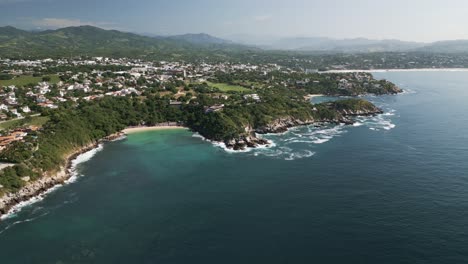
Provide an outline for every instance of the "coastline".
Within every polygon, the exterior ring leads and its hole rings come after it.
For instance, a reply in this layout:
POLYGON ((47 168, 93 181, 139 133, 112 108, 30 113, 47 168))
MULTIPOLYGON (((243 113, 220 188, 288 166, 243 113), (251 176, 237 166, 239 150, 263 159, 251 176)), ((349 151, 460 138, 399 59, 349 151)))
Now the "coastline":
POLYGON ((321 74, 324 73, 357 73, 362 72, 369 73, 390 72, 468 72, 468 68, 416 68, 414 69, 371 69, 373 70, 366 69, 368 70, 360 69, 355 69, 335 70, 323 71, 317 72, 321 74))
POLYGON ((0 198, 0 221, 11 212, 11 210, 22 203, 26 203, 39 197, 47 193, 58 186, 63 184, 72 177, 73 171, 72 165, 74 160, 79 156, 95 149, 99 147, 99 143, 98 142, 92 143, 75 151, 71 154, 67 156, 65 166, 61 167, 58 171, 48 175, 47 174, 35 181, 29 182, 16 193, 8 193, 0 198))
POLYGON ((55 172, 46 172, 40 179, 29 182, 17 192, 13 193, 7 193, 0 197, 0 221, 4 220, 10 213, 20 211, 23 206, 31 204, 33 202, 41 200, 46 195, 52 191, 65 184, 73 182, 72 178, 74 174, 75 161, 81 156, 101 148, 103 143, 116 140, 123 137, 125 133, 118 132, 95 142, 93 142, 74 151, 70 154, 66 156, 66 160, 65 165, 55 172))
MULTIPOLYGON (((74 151, 69 155, 65 157, 65 166, 61 167, 58 171, 53 173, 47 172, 39 179, 35 181, 29 182, 17 192, 13 193, 7 193, 0 197, 0 221, 4 219, 13 213, 20 211, 22 207, 43 199, 49 193, 65 184, 74 182, 74 176, 76 161, 80 156, 100 148, 104 142, 114 141, 119 140, 130 134, 148 131, 183 129, 188 130, 189 128, 176 123, 163 123, 153 126, 148 126, 128 127, 119 132, 113 134, 91 143, 74 151)), ((303 121, 289 117, 276 120, 267 126, 254 130, 251 128, 245 128, 250 130, 250 135, 234 140, 219 142, 209 140, 198 134, 203 139, 221 147, 227 151, 238 152, 247 152, 254 148, 266 148, 271 147, 274 143, 258 136, 257 134, 282 133, 287 132, 289 128, 308 125, 327 123, 346 123, 350 124, 348 120, 309 120, 303 121)), ((378 113, 374 110, 358 114, 371 115, 378 113)), ((308 96, 315 97, 324 96, 317 94, 308 96)), ((352 115, 357 113, 346 113, 346 115, 352 115)), ((377 109, 380 113, 381 109, 377 109)))
POLYGON ((6 218, 12 213, 20 211, 22 207, 43 199, 49 193, 65 184, 75 182, 73 181, 75 161, 81 156, 101 148, 103 143, 118 140, 124 138, 128 134, 150 131, 180 129, 189 129, 189 128, 175 124, 168 123, 154 126, 147 126, 129 127, 121 131, 105 137, 97 141, 87 145, 74 151, 65 158, 66 161, 65 166, 61 167, 58 171, 52 173, 48 172, 43 175, 40 179, 29 182, 17 192, 13 193, 7 193, 0 197, 0 222, 6 218))

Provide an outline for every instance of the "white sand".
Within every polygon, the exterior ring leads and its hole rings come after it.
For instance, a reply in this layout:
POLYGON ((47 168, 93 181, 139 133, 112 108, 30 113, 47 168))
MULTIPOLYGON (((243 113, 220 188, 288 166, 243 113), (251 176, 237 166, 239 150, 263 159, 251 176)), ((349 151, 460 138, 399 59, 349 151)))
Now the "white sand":
POLYGON ((149 131, 162 130, 181 129, 188 129, 187 127, 179 126, 150 126, 146 127, 133 127, 127 128, 122 131, 123 132, 126 134, 136 133, 140 132, 149 131))
POLYGON ((353 70, 333 70, 321 72, 319 73, 352 73, 365 72, 369 73, 386 72, 464 72, 468 71, 468 68, 421 68, 417 69, 383 69, 365 70, 361 70, 357 69, 353 70))

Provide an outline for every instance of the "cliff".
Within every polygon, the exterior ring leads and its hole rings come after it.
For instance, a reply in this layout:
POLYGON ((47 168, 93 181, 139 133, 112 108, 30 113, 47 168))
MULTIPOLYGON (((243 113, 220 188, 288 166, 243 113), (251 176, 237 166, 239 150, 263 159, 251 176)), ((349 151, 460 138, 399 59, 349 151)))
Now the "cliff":
POLYGON ((80 155, 97 147, 100 143, 117 139, 123 136, 123 133, 119 132, 106 137, 101 140, 89 144, 74 151, 66 157, 66 165, 62 167, 57 171, 44 173, 42 177, 37 180, 28 182, 17 192, 9 192, 0 197, 0 217, 5 214, 14 206, 22 202, 27 201, 46 192, 55 186, 65 183, 71 176, 71 162, 80 155))
POLYGON ((289 128, 293 127, 317 124, 317 125, 326 123, 343 124, 350 125, 354 124, 353 117, 358 116, 371 116, 384 113, 383 111, 372 103, 362 99, 347 99, 313 106, 312 115, 306 118, 300 118, 289 115, 278 118, 262 126, 255 127, 255 128, 249 125, 245 127, 245 133, 234 139, 228 140, 224 142, 227 147, 236 150, 242 150, 248 147, 254 148, 260 145, 267 145, 269 142, 258 137, 257 134, 280 133, 286 132, 289 128))

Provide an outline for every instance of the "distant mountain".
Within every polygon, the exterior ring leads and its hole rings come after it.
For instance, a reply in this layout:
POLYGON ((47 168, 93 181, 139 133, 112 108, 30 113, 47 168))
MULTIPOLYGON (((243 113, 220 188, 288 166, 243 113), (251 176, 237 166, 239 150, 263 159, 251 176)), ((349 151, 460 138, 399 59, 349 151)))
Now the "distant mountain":
POLYGON ((7 27, 0 27, 0 41, 5 41, 14 38, 23 36, 27 36, 31 34, 30 32, 18 29, 10 26, 5 26, 7 27))
POLYGON ((189 43, 202 45, 219 44, 234 44, 234 42, 209 35, 207 34, 202 33, 198 34, 188 34, 169 36, 165 38, 172 40, 184 41, 189 43))
POLYGON ((372 40, 363 38, 349 39, 341 39, 343 40, 329 38, 317 37, 303 37, 301 38, 287 38, 281 39, 275 42, 269 47, 270 49, 310 51, 335 52, 377 52, 400 51, 406 51, 422 47, 425 44, 414 42, 407 42, 396 40, 372 40))
POLYGON ((454 40, 452 41, 443 41, 435 42, 420 48, 416 51, 435 53, 467 53, 468 51, 468 40, 454 40))
MULTIPOLYGON (((0 57, 57 57, 80 56, 136 57, 147 56, 156 59, 165 59, 172 58, 183 59, 217 57, 224 60, 229 55, 250 57, 253 53, 257 54, 262 50, 290 50, 298 52, 354 53, 375 52, 410 52, 414 51, 436 53, 468 53, 468 40, 446 41, 432 43, 428 44, 395 40, 373 40, 362 38, 340 40, 328 38, 285 38, 277 40, 270 39, 270 43, 265 39, 257 38, 257 47, 237 43, 205 34, 190 34, 171 36, 146 36, 114 30, 105 30, 100 28, 89 26, 70 27, 54 30, 37 31, 35 32, 22 30, 9 26, 0 28, 0 57)), ((266 57, 270 53, 263 53, 266 57)))
POLYGON ((244 44, 249 44, 257 46, 267 50, 286 50, 291 51, 314 52, 339 53, 356 53, 379 52, 417 52, 440 53, 468 53, 468 40, 442 41, 431 43, 410 42, 390 39, 384 40, 375 40, 363 38, 347 39, 337 39, 322 37, 293 37, 287 38, 251 36, 245 35, 234 35, 229 38, 239 41, 244 44))
POLYGON ((100 28, 89 26, 80 26, 78 27, 70 27, 54 30, 49 30, 38 32, 30 32, 24 31, 11 27, 0 27, 0 56, 16 57, 57 57, 77 55, 127 57, 135 57, 145 55, 152 55, 157 56, 168 55, 175 56, 210 53, 221 51, 227 51, 248 50, 253 48, 235 44, 203 34, 187 35, 168 37, 161 37, 155 38, 113 30, 105 30, 100 28))

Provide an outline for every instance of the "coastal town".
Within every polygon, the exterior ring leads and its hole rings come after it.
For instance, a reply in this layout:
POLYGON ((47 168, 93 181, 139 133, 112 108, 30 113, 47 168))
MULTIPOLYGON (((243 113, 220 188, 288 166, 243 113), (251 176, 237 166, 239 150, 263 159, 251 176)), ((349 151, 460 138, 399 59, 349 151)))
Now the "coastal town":
MULTIPOLYGON (((156 61, 122 58, 90 57, 92 58, 25 60, 0 59, 0 193, 13 193, 32 181, 33 193, 65 180, 67 173, 64 168, 70 161, 69 157, 93 147, 102 140, 112 138, 126 128, 152 126, 184 126, 210 140, 221 143, 232 150, 242 150, 248 147, 254 148, 269 143, 256 134, 285 132, 290 127, 321 123, 337 123, 352 124, 351 115, 377 115, 382 111, 366 100, 353 99, 329 103, 313 104, 311 99, 318 95, 354 97, 366 94, 396 94, 402 91, 391 82, 376 79, 369 73, 330 73, 307 69, 287 67, 272 63, 261 64, 235 63, 196 63, 156 61), (42 178, 49 173, 61 176, 58 178, 42 178)), ((8 208, 16 199, 11 195, 1 208, 8 208)), ((22 193, 21 200, 30 195, 22 193)))
POLYGON ((4 59, 0 61, 1 74, 3 81, 0 81, 0 119, 4 122, 15 122, 19 126, 0 131, 3 135, 0 139, 0 151, 13 142, 22 140, 32 131, 36 131, 40 127, 32 125, 23 126, 29 122, 17 122, 23 120, 31 120, 50 110, 58 109, 62 104, 77 104, 81 101, 97 100, 106 96, 115 97, 126 97, 145 96, 150 93, 155 93, 167 99, 171 106, 176 107, 189 103, 198 94, 207 92, 217 102, 205 108, 206 113, 221 111, 226 104, 233 103, 228 99, 237 93, 241 93, 244 100, 256 102, 261 100, 261 96, 255 91, 276 86, 295 88, 319 86, 322 80, 336 83, 337 88, 344 91, 352 91, 357 84, 379 89, 382 84, 372 79, 371 75, 363 73, 342 74, 338 75, 318 74, 316 70, 293 69, 273 64, 262 64, 258 65, 225 63, 213 64, 195 64, 179 62, 147 62, 139 60, 96 57, 85 59, 71 59, 16 60, 4 59), (246 80, 249 75, 257 75, 255 82, 244 80, 222 82, 220 75, 239 75, 246 80))
MULTIPOLYGON (((96 57, 85 60, 56 60, 48 59, 31 61, 0 59, 0 96, 2 103, 0 107, 0 119, 5 120, 22 117, 39 113, 41 108, 57 109, 61 103, 95 100, 107 96, 141 96, 147 91, 157 91, 163 96, 168 96, 173 105, 180 105, 187 94, 192 95, 194 91, 190 88, 197 84, 206 84, 222 92, 241 91, 246 94, 245 98, 260 100, 259 96, 254 93, 255 89, 280 85, 286 87, 302 87, 309 84, 319 86, 321 78, 317 70, 303 69, 293 69, 273 64, 256 65, 223 63, 217 64, 188 64, 180 62, 146 62, 138 60, 96 57), (238 74, 248 73, 269 78, 258 78, 264 82, 249 83, 240 81, 235 85, 216 85, 218 73, 229 74, 233 73, 238 74), (275 72, 290 77, 275 80, 275 72), (302 73, 308 78, 294 79, 297 75, 302 73), (123 70, 113 71, 105 68, 117 68, 123 70), (76 68, 74 70, 60 71, 64 69, 76 68), (28 79, 33 79, 28 84, 28 79), (81 66, 84 70, 80 71, 81 66)), ((363 73, 341 74, 328 75, 323 73, 327 80, 336 81, 339 89, 352 90, 358 83, 366 86, 381 87, 381 82, 371 82, 372 78, 370 74, 363 73)))

